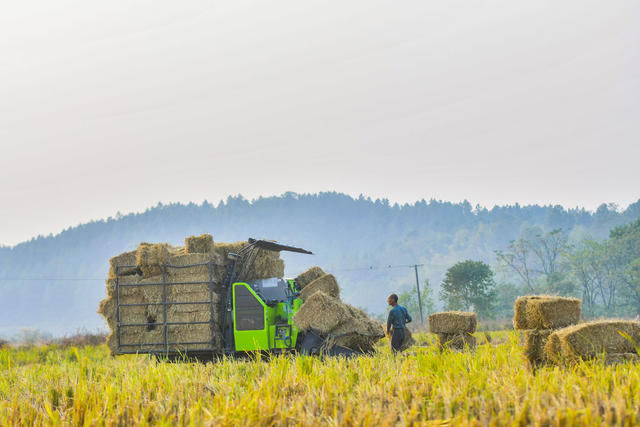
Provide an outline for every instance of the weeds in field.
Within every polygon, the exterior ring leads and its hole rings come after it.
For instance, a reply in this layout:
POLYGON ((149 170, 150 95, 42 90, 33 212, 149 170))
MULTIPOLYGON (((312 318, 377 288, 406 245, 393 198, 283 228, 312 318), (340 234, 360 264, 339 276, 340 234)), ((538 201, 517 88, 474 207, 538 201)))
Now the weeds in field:
MULTIPOLYGON (((570 367, 545 367, 534 373, 525 363, 518 335, 512 331, 492 334, 491 344, 479 336, 480 345, 475 353, 440 352, 432 345, 418 346, 395 358, 381 342, 377 355, 345 360, 296 356, 256 357, 240 360, 228 359, 215 363, 170 363, 143 356, 110 357, 105 345, 64 348, 54 345, 25 348, 5 348, 0 350, 0 418, 7 424, 79 424, 230 425, 278 424, 383 425, 436 423, 516 425, 537 424, 587 425, 604 423, 637 424, 640 420, 640 368, 630 363, 609 367, 597 362, 586 362, 570 367)), ((432 337, 419 336, 419 343, 433 343, 432 337)))

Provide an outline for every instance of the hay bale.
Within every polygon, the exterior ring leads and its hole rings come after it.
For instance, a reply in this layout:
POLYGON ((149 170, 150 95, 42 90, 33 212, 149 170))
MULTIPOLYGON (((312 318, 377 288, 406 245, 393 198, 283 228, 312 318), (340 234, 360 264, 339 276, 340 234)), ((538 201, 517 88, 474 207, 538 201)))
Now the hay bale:
POLYGON ((524 337, 525 344, 524 349, 524 353, 531 365, 536 366, 546 361, 544 351, 548 338, 555 331, 551 329, 544 329, 540 330, 533 329, 529 330, 525 330, 524 337))
POLYGON ((384 332, 380 324, 369 317, 364 311, 352 306, 344 304, 349 314, 349 318, 344 321, 340 326, 330 332, 330 336, 336 337, 335 344, 345 347, 366 352, 371 352, 376 342, 384 337, 384 332))
POLYGON ((296 277, 295 280, 297 285, 300 290, 304 289, 310 283, 326 274, 321 268, 317 266, 313 266, 307 270, 296 277))
POLYGON ((477 318, 476 314, 472 312, 452 311, 435 313, 428 316, 428 320, 431 332, 435 333, 446 334, 475 333, 477 324, 477 318))
POLYGON ((311 296, 317 292, 322 292, 335 298, 339 299, 340 295, 340 291, 339 286, 335 277, 331 274, 326 274, 308 284, 305 288, 300 291, 300 297, 304 302, 311 296))
POLYGON ((636 353, 636 345, 640 345, 640 322, 619 320, 604 320, 585 323, 567 327, 559 330, 551 334, 545 347, 545 357, 553 361, 572 361, 593 358, 603 354, 636 353))
POLYGON ((145 278, 161 274, 162 272, 162 266, 166 264, 169 257, 170 256, 167 244, 157 244, 141 243, 137 250, 136 261, 138 267, 145 278))
MULTIPOLYGON (((256 255, 253 263, 249 269, 245 273, 245 281, 251 281, 261 279, 284 276, 284 262, 280 257, 280 253, 275 251, 259 250, 256 255)), ((228 257, 230 253, 237 253, 249 242, 243 241, 231 243, 214 243, 214 252, 218 258, 225 265, 230 262, 228 257)))
POLYGON ((448 348, 454 350, 467 350, 465 349, 474 350, 477 344, 475 337, 469 333, 464 332, 462 333, 438 333, 438 345, 440 349, 448 348))
POLYGON ((352 317, 345 305, 335 298, 326 294, 322 291, 318 291, 309 297, 300 308, 293 318, 293 322, 298 329, 302 331, 306 331, 312 328, 323 334, 329 333, 352 317))
POLYGON ((190 236, 185 239, 185 254, 205 253, 209 253, 213 251, 214 244, 212 235, 208 234, 203 234, 199 236, 190 236))
POLYGON ((578 323, 580 319, 581 311, 581 302, 579 299, 545 295, 521 296, 516 301, 514 308, 514 329, 554 329, 561 328, 578 323))
POLYGON ((118 270, 118 274, 121 276, 129 275, 138 273, 137 264, 137 250, 133 250, 135 251, 125 252, 120 254, 114 257, 109 260, 110 266, 108 275, 108 279, 114 279, 116 275, 116 267, 122 267, 118 270), (121 268, 125 266, 129 268, 121 268))

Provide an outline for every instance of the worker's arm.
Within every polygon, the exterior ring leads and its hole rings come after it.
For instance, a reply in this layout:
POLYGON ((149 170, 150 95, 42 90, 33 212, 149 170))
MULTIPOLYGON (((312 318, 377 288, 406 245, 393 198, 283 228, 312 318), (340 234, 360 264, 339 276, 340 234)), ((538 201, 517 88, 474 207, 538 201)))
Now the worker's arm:
POLYGON ((405 323, 409 323, 412 322, 412 318, 411 316, 405 308, 406 319, 405 317, 405 323))
POLYGON ((388 333, 389 335, 392 322, 392 312, 390 311, 388 315, 387 326, 387 335, 388 333))

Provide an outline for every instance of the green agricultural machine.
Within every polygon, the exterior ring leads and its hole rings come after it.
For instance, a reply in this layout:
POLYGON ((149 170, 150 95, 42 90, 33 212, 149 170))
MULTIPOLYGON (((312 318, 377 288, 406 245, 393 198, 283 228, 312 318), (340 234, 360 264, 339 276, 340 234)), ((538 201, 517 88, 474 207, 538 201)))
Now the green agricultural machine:
MULTIPOLYGON (((233 356, 256 352, 274 353, 293 352, 314 355, 339 355, 350 356, 358 352, 347 348, 329 344, 327 339, 314 329, 301 333, 293 323, 293 317, 303 304, 295 279, 271 278, 247 281, 246 276, 260 251, 285 251, 306 254, 313 254, 307 250, 270 241, 251 239, 236 253, 229 253, 222 288, 224 299, 221 307, 214 301, 214 279, 213 268, 222 266, 212 262, 179 266, 163 266, 162 283, 128 284, 119 284, 120 274, 116 271, 116 295, 120 295, 122 288, 128 286, 162 286, 162 302, 126 304, 117 299, 118 333, 118 354, 150 353, 160 357, 179 358, 186 357, 207 360, 224 355, 233 356), (152 323, 124 323, 120 321, 123 311, 133 307, 156 304, 164 310, 163 321, 152 323), (204 305, 210 313, 210 319, 205 321, 173 321, 167 314, 168 307, 177 304, 204 305), (192 285, 209 285, 210 300, 182 302, 166 301, 169 287, 186 287, 192 285), (164 328, 164 339, 160 342, 145 342, 142 333, 138 340, 124 343, 121 339, 121 331, 129 327, 164 328), (171 341, 167 331, 173 327, 189 328, 210 325, 211 336, 204 340, 171 341), (171 282, 168 278, 170 269, 195 268, 209 268, 209 280, 196 282, 171 282)), ((117 270, 130 271, 132 266, 122 266, 117 270)))

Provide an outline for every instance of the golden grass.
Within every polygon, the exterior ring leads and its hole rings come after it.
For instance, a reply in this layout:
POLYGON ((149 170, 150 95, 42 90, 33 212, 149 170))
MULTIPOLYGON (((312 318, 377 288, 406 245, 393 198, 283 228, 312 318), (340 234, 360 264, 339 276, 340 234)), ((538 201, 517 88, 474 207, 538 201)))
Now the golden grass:
MULTIPOLYGON (((287 356, 224 361, 206 364, 157 362, 145 356, 110 357, 106 346, 63 349, 51 346, 27 349, 0 349, 0 418, 4 424, 123 425, 375 425, 421 424, 442 425, 591 425, 608 424, 637 425, 640 421, 640 368, 629 362, 613 366, 595 361, 579 363, 570 367, 543 367, 534 372, 525 363, 519 336, 512 332, 495 334, 492 344, 483 344, 481 335, 476 352, 441 352, 434 346, 414 347, 394 359, 383 341, 377 354, 350 360, 287 356)), ((433 342, 433 335, 417 334, 418 342, 433 342)))

